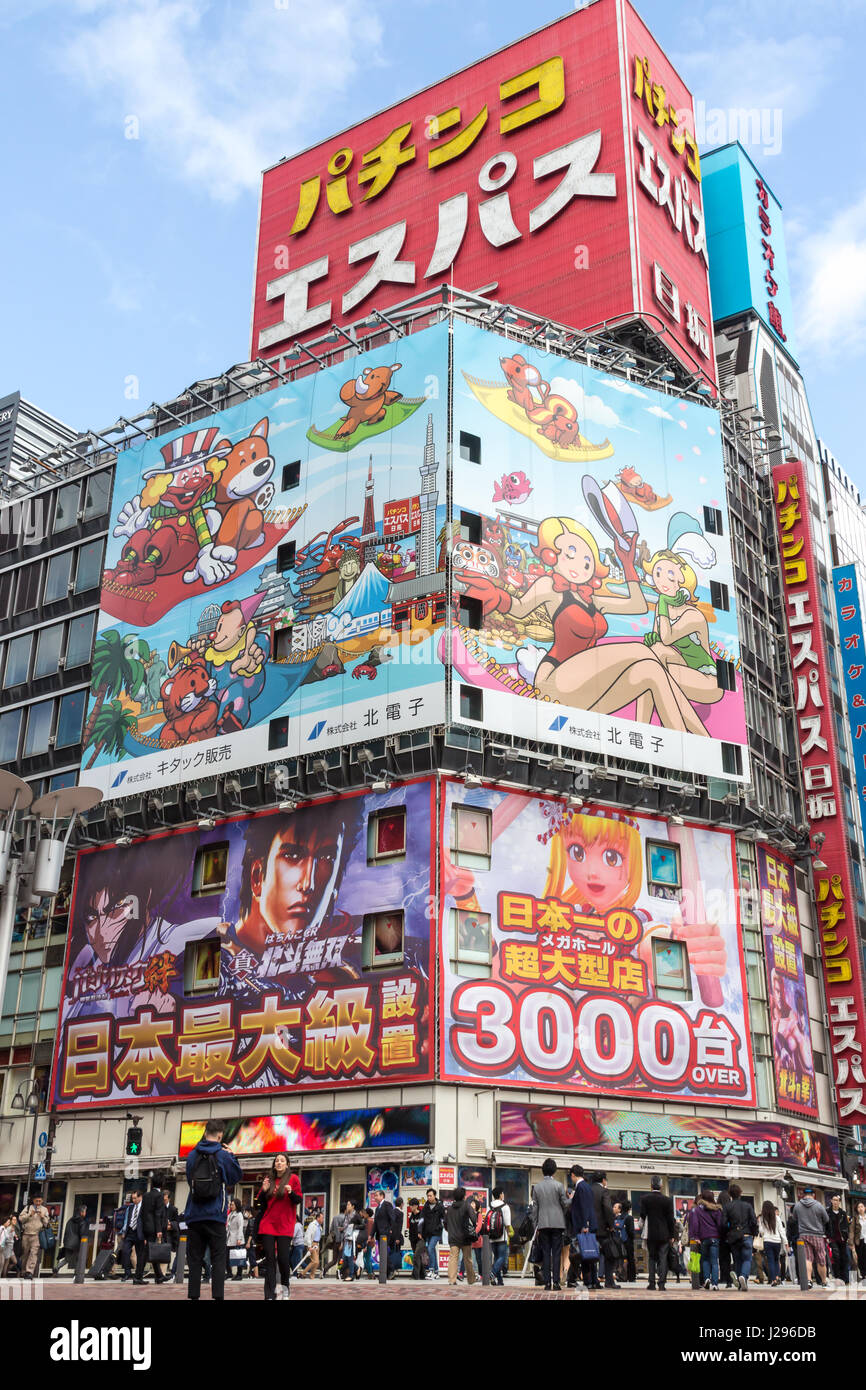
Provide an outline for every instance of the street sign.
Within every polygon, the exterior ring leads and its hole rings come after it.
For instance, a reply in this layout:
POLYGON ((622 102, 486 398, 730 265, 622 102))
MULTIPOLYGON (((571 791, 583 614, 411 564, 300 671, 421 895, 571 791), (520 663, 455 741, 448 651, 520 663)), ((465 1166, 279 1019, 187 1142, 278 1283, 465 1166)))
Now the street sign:
POLYGON ((40 1162, 35 1171, 34 1176, 34 1181, 43 1181, 46 1179, 47 1175, 44 1163, 40 1162))
POLYGON ((47 1147, 48 1141, 48 1135, 46 1131, 44 1131, 39 1133, 38 1140, 38 1144, 41 1149, 47 1147))

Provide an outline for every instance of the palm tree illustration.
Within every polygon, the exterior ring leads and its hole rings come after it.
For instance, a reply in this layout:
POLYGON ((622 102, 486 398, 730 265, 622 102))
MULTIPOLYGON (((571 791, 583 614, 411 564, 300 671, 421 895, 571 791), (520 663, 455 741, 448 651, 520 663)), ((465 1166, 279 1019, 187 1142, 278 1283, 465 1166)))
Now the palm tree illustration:
POLYGON ((134 699, 145 678, 144 661, 150 654, 148 644, 137 638, 111 630, 98 637, 94 647, 92 663, 91 689, 94 699, 83 737, 83 747, 87 746, 94 741, 94 728, 106 700, 124 693, 134 699))
POLYGON ((85 748, 91 741, 94 745, 94 751, 85 767, 90 768, 103 750, 107 750, 110 757, 119 759, 127 755, 124 745, 126 735, 137 723, 136 716, 123 707, 119 699, 112 699, 108 704, 104 704, 93 722, 92 733, 85 743, 85 748))

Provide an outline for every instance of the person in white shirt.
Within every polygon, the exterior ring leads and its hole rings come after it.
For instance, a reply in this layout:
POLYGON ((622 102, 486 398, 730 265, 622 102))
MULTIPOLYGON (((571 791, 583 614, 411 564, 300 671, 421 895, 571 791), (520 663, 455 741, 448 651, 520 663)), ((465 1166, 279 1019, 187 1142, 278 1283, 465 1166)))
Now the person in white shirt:
POLYGON ((501 1234, 496 1240, 491 1233, 491 1250, 493 1261, 491 1274, 493 1282, 502 1286, 504 1282, 503 1275, 508 1263, 509 1243, 508 1235, 511 1224, 510 1206, 505 1202, 503 1187, 494 1187, 487 1219, 488 1230, 492 1232, 500 1228, 499 1214, 501 1213, 501 1234))
POLYGON ((781 1270, 781 1254, 784 1236, 784 1231, 780 1215, 772 1202, 768 1200, 763 1203, 758 1222, 758 1238, 762 1240, 765 1259, 770 1280, 770 1287, 776 1287, 782 1283, 781 1270))
POLYGON ((322 1237, 322 1228, 315 1214, 306 1227, 305 1240, 310 1256, 308 1265, 302 1276, 313 1279, 318 1276, 319 1266, 320 1245, 322 1237))

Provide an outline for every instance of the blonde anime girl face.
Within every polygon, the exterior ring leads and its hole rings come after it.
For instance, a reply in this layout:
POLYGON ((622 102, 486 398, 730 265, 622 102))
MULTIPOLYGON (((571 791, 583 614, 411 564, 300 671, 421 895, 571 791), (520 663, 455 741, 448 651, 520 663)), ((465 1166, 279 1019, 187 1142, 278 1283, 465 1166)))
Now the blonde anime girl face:
POLYGON ((684 586, 684 577, 683 569, 672 559, 664 558, 658 560, 651 570, 651 580, 653 585, 659 593, 667 597, 674 597, 684 586))
POLYGON ((599 840, 588 844, 581 843, 580 839, 574 839, 567 845, 566 858, 568 876, 575 887, 577 900, 603 913, 621 899, 627 888, 629 879, 629 867, 624 855, 620 850, 599 840))
POLYGON ((554 568, 572 584, 584 584, 590 582, 596 571, 596 558, 586 541, 578 535, 565 531, 553 541, 553 546, 559 555, 554 568))

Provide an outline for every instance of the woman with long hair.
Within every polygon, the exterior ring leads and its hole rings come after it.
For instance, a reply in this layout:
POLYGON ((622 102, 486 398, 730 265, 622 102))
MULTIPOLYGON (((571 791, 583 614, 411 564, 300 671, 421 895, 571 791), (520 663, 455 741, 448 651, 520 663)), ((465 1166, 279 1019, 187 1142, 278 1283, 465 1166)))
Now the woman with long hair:
MULTIPOLYGON (((644 638, 644 642, 690 702, 710 706, 722 699, 724 693, 719 685, 715 659, 710 649, 708 622, 695 601, 697 579, 694 570, 684 557, 668 549, 654 554, 644 567, 649 582, 658 594, 653 628, 644 638)), ((637 722, 647 722, 652 713, 647 696, 640 696, 636 712, 637 722)))
POLYGON ((297 1209, 302 1200, 300 1180, 297 1175, 290 1172, 288 1157, 284 1152, 274 1156, 271 1174, 264 1179, 257 1200, 264 1208, 258 1230, 265 1251, 264 1301, 285 1300, 289 1298, 291 1270, 291 1251, 297 1216, 297 1209), (277 1283, 277 1266, 283 1283, 277 1283))
POLYGON ((758 1236, 763 1242, 763 1249, 770 1281, 770 1287, 777 1287, 782 1283, 781 1272, 781 1255, 783 1236, 781 1220, 772 1201, 766 1200, 762 1206, 758 1223, 758 1236))

